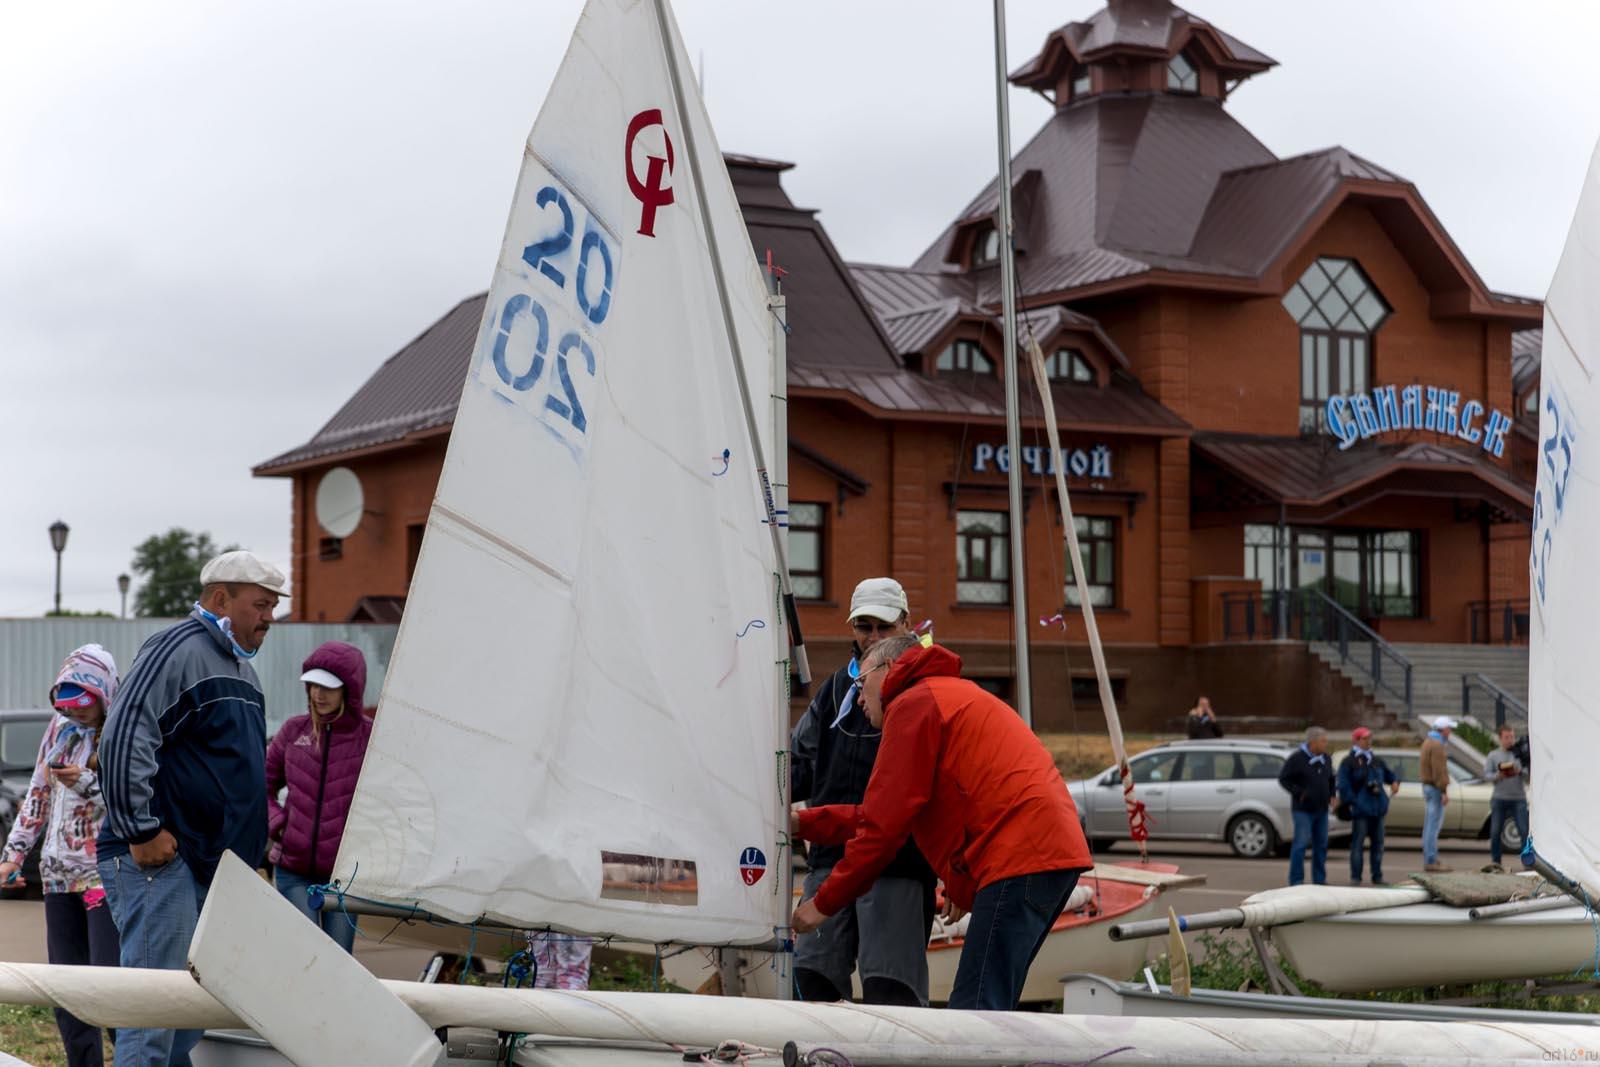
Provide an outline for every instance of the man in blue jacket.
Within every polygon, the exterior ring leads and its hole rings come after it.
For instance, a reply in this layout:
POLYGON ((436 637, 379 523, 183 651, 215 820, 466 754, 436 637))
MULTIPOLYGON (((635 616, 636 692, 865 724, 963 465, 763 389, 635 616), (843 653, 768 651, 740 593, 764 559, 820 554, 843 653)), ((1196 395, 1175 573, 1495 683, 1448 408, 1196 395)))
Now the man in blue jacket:
MULTIPOLYGON (((234 551, 215 558, 201 572, 201 597, 189 618, 152 636, 141 648, 109 711, 99 751, 106 815, 98 840, 98 867, 120 937, 122 966, 182 970, 209 884, 223 852, 231 849, 252 866, 262 861, 266 846, 265 723, 262 687, 250 662, 267 634, 278 599, 287 595, 285 575, 248 552, 234 551)), ((119 1028, 116 1039, 116 1066, 185 1065, 202 1032, 119 1028)))
POLYGON ((1278 779, 1280 786, 1290 793, 1294 833, 1290 856, 1289 885, 1299 885, 1305 880, 1305 853, 1311 849, 1313 883, 1326 884, 1326 860, 1328 841, 1329 812, 1334 803, 1333 772, 1327 753, 1327 732, 1322 727, 1312 726, 1306 730, 1306 740, 1287 759, 1278 779))
POLYGON ((1370 841, 1372 880, 1374 885, 1383 885, 1382 865, 1384 842, 1384 824, 1391 797, 1399 792, 1400 784, 1398 777, 1381 758, 1372 752, 1372 733, 1367 727, 1359 727, 1352 732, 1353 748, 1341 763, 1337 776, 1337 789, 1340 802, 1349 808, 1352 831, 1350 846, 1351 885, 1361 885, 1363 875, 1364 843, 1370 841))

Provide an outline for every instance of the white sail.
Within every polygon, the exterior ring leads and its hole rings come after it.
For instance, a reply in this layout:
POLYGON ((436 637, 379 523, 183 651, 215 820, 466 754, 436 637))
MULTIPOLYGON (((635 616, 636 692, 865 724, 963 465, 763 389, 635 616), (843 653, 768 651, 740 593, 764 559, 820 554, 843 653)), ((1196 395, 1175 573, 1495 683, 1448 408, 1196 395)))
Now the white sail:
POLYGON ((1600 569, 1594 551, 1600 535, 1600 437, 1600 392, 1594 375, 1600 368, 1600 311, 1595 301, 1600 288, 1600 152, 1592 160, 1574 220, 1545 304, 1536 489, 1530 561, 1530 610, 1529 716, 1532 842, 1538 853, 1561 872, 1580 881, 1594 898, 1600 899, 1600 826, 1587 816, 1592 807, 1592 758, 1600 749, 1600 688, 1596 682, 1595 606, 1600 603, 1600 569))
POLYGON ((776 887, 779 729, 774 709, 784 656, 775 609, 774 559, 704 227, 685 154, 694 137, 751 391, 770 386, 770 329, 764 286, 703 106, 692 82, 682 87, 689 121, 678 115, 663 48, 670 40, 680 71, 690 69, 675 28, 644 0, 590 0, 532 131, 469 372, 335 873, 349 895, 415 907, 459 922, 479 919, 654 941, 748 943, 771 938, 782 906, 776 887))

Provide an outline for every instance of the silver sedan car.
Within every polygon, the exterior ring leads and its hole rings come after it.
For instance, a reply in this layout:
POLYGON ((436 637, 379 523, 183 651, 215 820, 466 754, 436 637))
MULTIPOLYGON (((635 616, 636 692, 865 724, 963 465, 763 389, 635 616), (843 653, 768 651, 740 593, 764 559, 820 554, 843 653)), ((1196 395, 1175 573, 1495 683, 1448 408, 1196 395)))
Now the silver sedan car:
MULTIPOLYGON (((1218 739, 1165 742, 1130 759, 1138 796, 1147 806, 1151 839, 1225 841, 1239 857, 1252 858, 1271 856, 1294 837, 1289 795, 1278 785, 1277 778, 1294 745, 1288 742, 1260 739, 1218 739)), ((1114 767, 1096 776, 1067 784, 1092 849, 1129 837, 1118 772, 1114 767)), ((1350 824, 1330 821, 1330 838, 1348 838, 1350 824)))

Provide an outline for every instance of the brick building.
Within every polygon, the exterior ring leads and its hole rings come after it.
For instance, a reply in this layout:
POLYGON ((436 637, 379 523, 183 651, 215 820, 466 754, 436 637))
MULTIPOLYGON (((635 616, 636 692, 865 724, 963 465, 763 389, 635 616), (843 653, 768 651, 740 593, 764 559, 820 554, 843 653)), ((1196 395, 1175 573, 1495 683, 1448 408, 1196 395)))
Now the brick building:
MULTIPOLYGON (((1525 616, 1540 304, 1488 290, 1410 182, 1340 147, 1280 160, 1229 115, 1225 99, 1242 80, 1270 70, 1272 59, 1163 0, 1114 0, 1106 10, 1055 32, 1011 80, 1052 100, 1057 111, 1013 159, 1018 278, 1025 323, 1047 354, 1063 453, 1049 456, 1032 381, 1022 381, 1024 529, 1013 531, 1006 510, 995 182, 978 194, 908 268, 843 263, 811 211, 795 207, 780 184, 788 163, 726 157, 755 249, 788 272, 792 564, 814 662, 827 666, 847 656, 843 609, 858 578, 892 573, 976 678, 1009 695, 1014 673, 1007 538, 1025 538, 1027 599, 1037 617, 1065 612, 1067 625, 1033 632, 1034 721, 1043 729, 1070 723, 1069 691, 1093 692, 1082 626, 1068 592, 1052 464, 1065 466, 1114 681, 1134 728, 1162 725, 1205 690, 1226 710, 1338 720, 1362 698, 1307 645, 1356 620, 1393 641, 1458 642, 1514 634, 1525 616)), ((257 475, 292 478, 295 617, 312 620, 399 618, 483 306, 480 295, 463 301, 384 364, 311 441, 256 468, 257 475), (311 505, 323 474, 340 465, 358 473, 369 509, 354 533, 340 540, 319 529, 311 505)))

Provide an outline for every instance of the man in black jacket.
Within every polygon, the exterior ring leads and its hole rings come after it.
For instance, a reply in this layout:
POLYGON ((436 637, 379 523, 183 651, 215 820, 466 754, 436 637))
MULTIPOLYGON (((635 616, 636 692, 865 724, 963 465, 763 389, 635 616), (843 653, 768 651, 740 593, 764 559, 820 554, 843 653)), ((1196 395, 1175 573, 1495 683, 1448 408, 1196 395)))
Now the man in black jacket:
MULTIPOLYGON (((795 937, 796 981, 800 997, 809 1001, 847 1000, 850 996, 852 971, 859 971, 865 1003, 925 1006, 928 998, 927 943, 934 914, 935 874, 909 838, 872 887, 849 907, 828 918, 817 931, 795 937)), ((857 665, 868 649, 887 637, 910 634, 906 595, 899 583, 886 577, 861 581, 852 598, 849 619, 854 655, 850 663, 823 682, 793 733, 791 767, 792 799, 814 806, 863 803, 882 735, 868 720, 856 680, 857 665)), ((844 853, 842 846, 812 845, 803 898, 810 899, 844 853)))
POLYGON ((1291 809, 1294 825, 1294 837, 1290 855, 1289 885, 1298 885, 1304 881, 1304 858, 1308 845, 1312 851, 1312 877, 1315 884, 1326 884, 1326 859, 1328 847, 1329 812, 1336 800, 1333 769, 1327 753, 1327 734, 1325 729, 1313 725, 1307 729, 1305 742, 1287 758, 1278 779, 1279 783, 1291 796, 1291 809))

